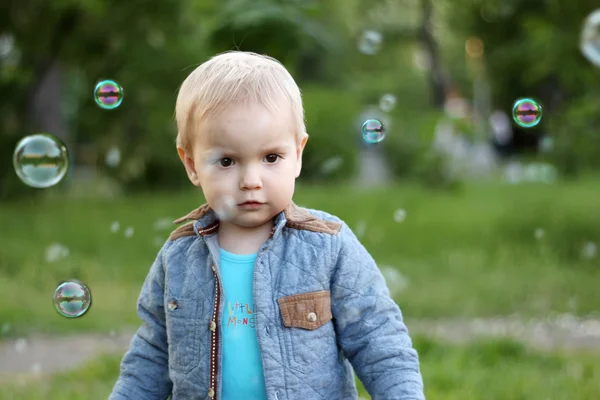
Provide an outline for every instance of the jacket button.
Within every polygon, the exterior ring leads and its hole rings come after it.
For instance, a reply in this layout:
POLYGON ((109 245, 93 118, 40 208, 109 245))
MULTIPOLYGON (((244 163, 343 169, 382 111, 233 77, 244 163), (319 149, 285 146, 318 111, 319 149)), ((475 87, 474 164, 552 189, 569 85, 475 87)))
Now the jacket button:
POLYGON ((212 389, 211 387, 208 392, 208 396, 211 398, 213 398, 215 394, 214 391, 213 387, 212 389))
POLYGON ((316 322, 317 320, 317 316, 314 312, 310 312, 307 316, 307 319, 311 322, 316 322))
POLYGON ((173 311, 177 309, 178 307, 178 303, 174 300, 173 300, 169 302, 168 305, 169 310, 173 311))
POLYGON ((214 332, 216 328, 216 323, 215 321, 211 321, 210 324, 210 330, 214 332))
POLYGON ((213 263, 212 268, 213 272, 216 272, 216 269, 213 263))

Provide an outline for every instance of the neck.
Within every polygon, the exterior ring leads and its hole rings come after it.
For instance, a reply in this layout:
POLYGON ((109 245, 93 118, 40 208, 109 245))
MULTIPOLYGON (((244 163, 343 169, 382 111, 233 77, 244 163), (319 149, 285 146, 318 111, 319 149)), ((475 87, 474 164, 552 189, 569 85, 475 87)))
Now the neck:
POLYGON ((238 226, 232 223, 220 221, 218 231, 218 241, 221 248, 231 253, 238 254, 249 254, 256 253, 269 237, 274 222, 270 220, 266 223, 259 226, 250 228, 238 226))

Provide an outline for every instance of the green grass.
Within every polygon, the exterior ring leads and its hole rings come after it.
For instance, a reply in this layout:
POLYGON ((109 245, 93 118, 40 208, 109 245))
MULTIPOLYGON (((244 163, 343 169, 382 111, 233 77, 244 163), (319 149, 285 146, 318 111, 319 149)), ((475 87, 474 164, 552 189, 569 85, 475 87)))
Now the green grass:
MULTIPOLYGON (((542 399, 565 400, 587 400, 597 398, 600 393, 600 357, 582 354, 541 354, 530 351, 521 345, 510 341, 479 342, 464 346, 451 345, 440 342, 416 338, 415 347, 419 350, 427 400, 519 400, 542 399)), ((71 372, 4 386, 0 392, 0 400, 29 400, 67 398, 73 400, 107 399, 118 376, 121 354, 103 356, 81 368, 71 372)), ((369 398, 361 383, 357 380, 361 396, 369 398)))
MULTIPOLYGON (((524 316, 543 316, 551 311, 586 315, 600 309, 600 291, 596 290, 600 274, 600 258, 582 259, 581 248, 588 240, 600 245, 600 180, 589 179, 554 185, 509 185, 498 183, 469 184, 454 192, 433 192, 410 184, 384 189, 359 190, 348 185, 326 186, 298 185, 295 198, 296 204, 328 211, 344 219, 354 230, 360 223, 366 227, 362 241, 380 265, 393 265, 409 283, 396 297, 410 326, 411 319, 445 317, 478 317, 506 315, 518 312, 524 316), (406 220, 399 224, 392 219, 397 208, 406 210, 406 220), (536 229, 544 229, 545 235, 540 241, 533 236, 536 229)), ((0 204, 0 329, 0 335, 19 336, 37 332, 56 334, 89 331, 106 332, 139 326, 135 306, 144 279, 157 251, 171 230, 154 230, 157 219, 180 217, 203 202, 200 192, 172 194, 154 193, 109 200, 50 197, 26 202, 0 204), (74 277, 89 283, 94 301, 88 313, 80 319, 64 319, 54 310, 50 299, 58 282, 74 277), (45 251, 52 243, 60 243, 70 249, 69 257, 54 263, 45 261, 45 251), (134 236, 126 240, 122 230, 129 225, 135 228, 134 236), (121 229, 116 234, 110 231, 111 222, 120 221, 121 229)), ((492 342, 453 346, 421 339, 414 342, 420 353, 428 399, 591 399, 600 393, 600 362, 598 357, 579 354, 537 354, 511 342, 492 342)), ((106 398, 118 374, 120 354, 99 359, 85 367, 20 387, 0 385, 0 399, 38 399, 68 397, 74 399, 106 398)))
MULTIPOLYGON (((394 266, 408 280, 408 286, 395 297, 407 318, 505 315, 518 312, 526 316, 539 316, 551 311, 584 315, 600 309, 600 293, 597 289, 600 259, 584 260, 579 253, 586 240, 600 244, 600 182, 591 180, 550 186, 540 185, 471 184, 454 193, 432 192, 410 185, 374 190, 356 190, 348 186, 326 187, 298 186, 295 198, 297 204, 325 210, 342 218, 354 229, 362 221, 366 227, 363 242, 379 264, 394 266), (399 224, 392 219, 396 208, 403 208, 407 214, 405 221, 399 224), (547 232, 541 241, 533 237, 537 227, 547 232)), ((51 199, 0 205, 0 323, 11 323, 7 335, 16 336, 32 332, 105 331, 138 325, 135 303, 144 279, 157 252, 170 230, 155 231, 155 220, 181 216, 204 201, 198 192, 175 194, 150 194, 113 200, 51 199), (87 315, 78 319, 64 319, 52 308, 51 297, 58 282, 74 277, 89 283, 94 301, 87 315), (45 260, 45 249, 53 243, 59 243, 69 248, 71 254, 65 259, 51 264, 45 260), (133 225, 135 233, 129 240, 123 237, 123 228, 133 225), (110 231, 111 221, 119 221, 122 229, 115 234, 110 231)))

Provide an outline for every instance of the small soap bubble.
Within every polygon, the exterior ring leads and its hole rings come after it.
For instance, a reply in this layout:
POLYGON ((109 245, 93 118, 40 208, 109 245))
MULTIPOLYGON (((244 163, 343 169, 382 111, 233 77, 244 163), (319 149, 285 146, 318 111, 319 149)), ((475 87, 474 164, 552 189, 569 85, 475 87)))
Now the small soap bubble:
POLYGON ((392 94, 384 94, 381 98, 379 104, 380 109, 385 112, 389 112, 393 110, 396 104, 396 97, 392 94))
POLYGON ((227 221, 231 220, 234 216, 236 211, 236 203, 232 196, 223 196, 215 207, 214 210, 218 216, 220 220, 227 221))
POLYGON ((15 341, 15 350, 17 353, 21 353, 25 351, 27 349, 28 343, 26 339, 24 338, 20 338, 15 341))
POLYGON ((69 155, 66 146, 57 138, 52 135, 43 133, 28 136, 19 141, 15 149, 13 156, 13 165, 17 175, 23 183, 35 188, 47 188, 55 185, 63 179, 69 168, 69 155))
POLYGON ((362 53, 368 55, 373 55, 377 53, 380 49, 381 44, 382 40, 382 36, 379 32, 371 30, 365 30, 360 37, 358 41, 358 50, 362 53))
POLYGON ((381 265, 380 269, 384 277, 389 291, 391 296, 393 297, 399 294, 408 286, 408 279, 401 274, 396 267, 388 265, 381 265))
POLYGON ((583 258, 588 259, 592 259, 596 257, 598 252, 598 250, 597 245, 593 242, 590 241, 585 243, 582 250, 582 254, 583 258))
POLYGON ((324 174, 328 174, 338 169, 342 166, 343 162, 343 158, 339 156, 334 156, 336 157, 327 158, 329 159, 325 160, 321 166, 321 169, 324 174))
POLYGON ((129 226, 125 228, 124 233, 124 237, 127 238, 131 238, 134 234, 134 227, 129 226))
POLYGON ((59 243, 54 243, 47 248, 45 254, 45 258, 46 262, 51 263, 59 261, 69 256, 70 252, 68 248, 64 246, 59 243))
POLYGON ((542 153, 548 153, 552 151, 554 147, 554 140, 552 137, 546 136, 539 141, 538 146, 538 150, 542 153))
POLYGON ((105 80, 98 83, 95 88, 94 93, 95 100, 98 105, 102 108, 108 110, 117 108, 122 102, 123 98, 123 90, 121 86, 114 81, 110 80, 105 80))
POLYGON ((111 225, 110 229, 112 233, 116 233, 120 228, 120 223, 118 221, 114 221, 111 225))
POLYGON ((366 231, 367 226, 366 221, 362 220, 359 220, 355 229, 355 233, 357 237, 358 238, 362 238, 364 235, 366 231))
POLYGON ((537 228, 534 232, 534 235, 537 240, 542 240, 545 235, 545 230, 541 228, 537 228))
POLYGON ((403 209, 397 209, 394 213, 394 221, 400 223, 404 221, 406 217, 406 211, 403 209))
POLYGON ((383 124, 381 121, 374 119, 369 119, 363 123, 362 128, 362 136, 364 141, 370 144, 380 143, 385 137, 385 132, 383 124))
POLYGON ((112 147, 107 153, 105 159, 105 161, 106 165, 112 168, 116 168, 120 164, 121 160, 121 153, 118 147, 112 147))
POLYGON ((162 218, 157 220, 156 220, 154 224, 154 230, 160 231, 165 230, 167 230, 173 227, 173 218, 162 218))
POLYGON ((53 299, 54 305, 59 314, 68 318, 75 318, 80 317, 86 313, 90 306, 92 299, 90 289, 83 282, 76 280, 71 280, 60 283, 54 292, 53 299))
POLYGON ((514 103, 512 112, 514 121, 520 126, 526 128, 530 128, 536 126, 540 121, 542 117, 542 108, 540 104, 533 100, 528 98, 524 98, 518 100, 514 103))
POLYGON ((9 56, 13 51, 14 47, 14 36, 10 34, 3 34, 1 35, 0 36, 0 58, 5 58, 9 56))
POLYGON ((32 364, 31 368, 31 372, 35 375, 36 375, 40 374, 42 370, 42 366, 41 363, 37 362, 33 364, 32 364))
POLYGON ((600 8, 591 13, 584 22, 580 40, 580 49, 585 58, 595 66, 600 67, 600 8))

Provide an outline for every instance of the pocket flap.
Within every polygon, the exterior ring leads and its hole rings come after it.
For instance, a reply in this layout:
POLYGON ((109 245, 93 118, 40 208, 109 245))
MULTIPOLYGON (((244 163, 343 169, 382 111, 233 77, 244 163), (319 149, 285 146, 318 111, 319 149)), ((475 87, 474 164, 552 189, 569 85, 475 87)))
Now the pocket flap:
POLYGON ((330 291, 320 291, 297 294, 283 297, 278 299, 280 309, 284 326, 301 328, 309 330, 313 330, 318 328, 327 322, 332 319, 330 291))

